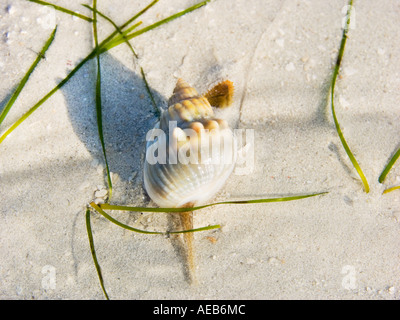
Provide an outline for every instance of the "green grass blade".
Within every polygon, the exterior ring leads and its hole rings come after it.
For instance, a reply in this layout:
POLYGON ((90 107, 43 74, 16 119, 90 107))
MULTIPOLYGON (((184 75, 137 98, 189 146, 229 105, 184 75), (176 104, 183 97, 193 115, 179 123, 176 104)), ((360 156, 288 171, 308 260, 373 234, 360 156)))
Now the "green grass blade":
POLYGON ((89 204, 99 213, 104 217, 110 221, 118 226, 130 231, 131 231, 144 234, 158 234, 162 235, 169 234, 177 234, 182 233, 195 232, 220 228, 220 225, 215 225, 204 227, 194 229, 179 231, 169 231, 165 232, 153 231, 147 231, 135 228, 132 227, 122 223, 112 217, 105 212, 101 207, 97 205, 93 202, 89 204))
MULTIPOLYGON (((69 81, 72 77, 85 63, 93 58, 97 55, 101 54, 107 51, 106 45, 119 31, 115 31, 99 44, 99 50, 94 50, 75 67, 63 80, 42 98, 32 107, 5 132, 0 137, 0 144, 4 141, 6 137, 10 134, 23 122, 58 90, 69 81)), ((120 29, 124 28, 154 5, 159 0, 155 0, 146 7, 122 25, 120 29)), ((170 18, 175 16, 175 19, 177 16, 175 15, 170 17, 170 18)), ((143 30, 140 34, 144 33, 143 30)), ((117 44, 112 47, 114 47, 119 44, 117 44)), ((203 2, 208 2, 207 0, 203 2)), ((140 24, 139 22, 136 26, 140 24)))
MULTIPOLYGON (((124 29, 126 27, 131 23, 142 15, 158 2, 160 0, 154 0, 147 6, 135 15, 120 27, 120 29, 124 29)), ((116 33, 117 35, 117 31, 116 31, 113 33, 115 37, 116 33)))
MULTIPOLYGON (((10 134, 23 122, 35 111, 45 102, 57 91, 71 79, 76 72, 78 72, 81 67, 87 62, 93 58, 101 53, 101 49, 103 45, 107 43, 117 32, 117 30, 113 33, 99 45, 99 49, 97 50, 95 49, 76 66, 63 80, 50 91, 42 98, 21 117, 5 132, 0 137, 0 145, 9 134, 10 134)), ((133 19, 129 19, 125 24, 126 25, 133 19)), ((139 23, 135 25, 139 25, 139 23)))
MULTIPOLYGON (((125 28, 135 20, 145 13, 146 12, 160 0, 154 0, 147 6, 128 20, 120 27, 121 30, 125 28)), ((118 31, 116 30, 112 33, 103 41, 102 42, 99 47, 102 47, 112 39, 118 34, 118 31)), ((136 28, 136 27, 142 23, 143 22, 140 22, 136 24, 128 29, 129 30, 136 28)), ((99 52, 99 54, 108 51, 106 50, 99 52)))
MULTIPOLYGON (((130 43, 126 37, 126 34, 122 32, 122 30, 108 17, 102 13, 97 10, 98 14, 105 19, 114 26, 114 27, 123 38, 125 43, 127 44, 132 53, 137 60, 138 56, 130 43)), ((157 117, 160 118, 161 112, 160 108, 157 105, 154 98, 146 78, 145 75, 144 71, 142 67, 140 67, 143 80, 145 84, 146 90, 151 100, 157 117)), ((94 9, 87 5, 82 5, 91 10, 93 10, 94 9)), ((128 30, 124 31, 127 32, 128 30)))
MULTIPOLYGON (((112 42, 116 41, 120 41, 119 45, 120 44, 124 42, 128 40, 127 39, 126 36, 138 26, 136 25, 134 25, 130 27, 129 28, 122 32, 120 32, 120 34, 115 36, 112 40, 112 42)), ((109 50, 105 48, 104 51, 105 51, 109 50)), ((142 23, 141 21, 140 23, 142 23)))
MULTIPOLYGON (((94 12, 94 11, 111 24, 113 25, 113 26, 119 34, 125 37, 125 36, 121 28, 116 25, 113 20, 112 20, 107 16, 101 12, 97 10, 95 10, 91 7, 85 4, 81 5, 83 6, 94 12)), ((136 53, 131 44, 127 41, 126 42, 127 44, 132 53, 135 57, 135 58, 139 58, 138 57, 136 53)))
POLYGON ((42 98, 21 117, 6 131, 4 132, 2 136, 0 136, 0 144, 3 142, 6 137, 10 134, 24 121, 35 111, 46 101, 57 91, 70 80, 75 73, 88 61, 92 59, 92 58, 96 56, 96 52, 95 49, 92 53, 83 60, 68 74, 66 78, 65 78, 49 92, 42 98))
POLYGON ((393 191, 396 190, 400 189, 400 186, 395 186, 390 188, 389 188, 383 191, 383 194, 385 194, 393 191))
MULTIPOLYGON (((10 134, 22 123, 34 112, 45 102, 57 91, 70 80, 73 76, 85 63, 93 58, 97 55, 102 53, 100 49, 97 52, 95 49, 74 68, 64 79, 43 97, 32 107, 20 118, 5 132, 0 137, 0 144, 4 141, 6 137, 10 134)), ((154 0, 147 6, 124 23, 120 28, 123 29, 143 14, 159 1, 158 0, 154 0)), ((115 31, 99 44, 99 49, 103 46, 115 36, 119 32, 115 31)), ((139 23, 134 26, 141 25, 139 23)))
POLYGON ((138 207, 122 206, 118 205, 102 204, 99 206, 103 209, 112 210, 128 211, 137 212, 181 212, 194 211, 209 207, 218 205, 235 204, 249 204, 264 203, 281 202, 297 200, 303 199, 320 195, 326 194, 329 192, 322 192, 318 193, 302 195, 285 197, 260 199, 250 200, 228 201, 214 203, 195 207, 189 208, 158 208, 138 207))
MULTIPOLYGON (((101 68, 100 55, 96 55, 97 65, 97 69, 96 88, 95 92, 96 102, 96 111, 98 131, 100 141, 101 145, 106 168, 107 177, 109 190, 109 200, 112 195, 112 183, 109 166, 107 158, 106 149, 104 139, 103 125, 102 114, 102 109, 101 86, 101 68)), ((93 32, 95 44, 95 50, 98 51, 99 45, 98 41, 97 22, 97 0, 94 0, 93 3, 94 10, 93 11, 93 32)))
POLYGON ((199 232, 209 230, 218 229, 222 227, 219 225, 212 225, 210 226, 202 227, 193 229, 178 231, 169 231, 165 233, 168 234, 179 234, 188 233, 199 232))
MULTIPOLYGON (((123 29, 126 27, 143 14, 158 2, 160 0, 154 0, 147 6, 124 23, 119 29, 123 29)), ((119 33, 116 29, 115 31, 110 34, 105 40, 103 40, 99 46, 99 49, 97 53, 96 51, 96 54, 100 54, 105 52, 108 50, 103 50, 101 49, 119 33)), ((140 25, 143 22, 139 22, 129 28, 129 30, 133 29, 140 25)))
MULTIPOLYGON (((207 4, 210 0, 206 0, 175 14, 165 19, 159 21, 147 27, 141 29, 133 33, 126 36, 127 40, 129 40, 144 33, 154 29, 164 24, 176 19, 203 6, 207 4)), ((111 41, 105 46, 106 50, 109 50, 125 41, 124 40, 119 38, 112 41, 111 41)))
POLYGON ((0 125, 4 120, 16 100, 27 82, 30 76, 38 64, 45 55, 45 53, 48 49, 54 40, 57 29, 57 25, 39 53, 36 59, 31 66, 19 84, 17 88, 12 95, 10 99, 3 110, 0 115, 0 125))
POLYGON ((391 159, 387 165, 384 169, 380 176, 378 180, 381 184, 382 183, 391 169, 395 162, 396 162, 400 155, 400 147, 391 159))
POLYGON ((90 216, 90 210, 91 209, 87 208, 86 213, 86 224, 87 232, 89 240, 90 248, 92 256, 98 276, 102 290, 107 300, 109 300, 109 297, 107 293, 105 288, 100 266, 98 262, 95 250, 93 237, 91 225, 90 216))
POLYGON ((349 2, 349 8, 347 14, 347 19, 345 29, 344 27, 342 38, 338 55, 331 83, 331 103, 332 113, 336 129, 342 144, 349 158, 361 179, 363 183, 365 192, 368 193, 369 191, 369 185, 366 178, 357 161, 351 151, 344 137, 342 132, 338 121, 336 115, 334 103, 334 93, 337 76, 339 72, 340 67, 344 51, 347 38, 348 28, 350 21, 350 15, 351 9, 353 5, 353 1, 351 0, 349 2))
POLYGON ((56 10, 72 15, 87 21, 92 23, 93 19, 83 15, 70 10, 64 8, 44 1, 38 0, 28 0, 28 1, 39 4, 52 7, 56 10))

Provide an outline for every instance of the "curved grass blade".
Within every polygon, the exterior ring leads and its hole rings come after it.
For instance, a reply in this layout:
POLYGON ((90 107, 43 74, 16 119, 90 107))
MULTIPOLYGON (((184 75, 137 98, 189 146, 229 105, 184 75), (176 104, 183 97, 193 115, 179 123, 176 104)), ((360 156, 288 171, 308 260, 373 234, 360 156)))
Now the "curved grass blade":
MULTIPOLYGON (((95 48, 91 53, 80 62, 63 80, 43 97, 20 118, 4 133, 0 137, 0 145, 9 134, 10 134, 24 121, 45 102, 57 91, 70 80, 77 71, 87 62, 93 58, 97 55, 101 53, 99 48, 97 52, 95 48)), ((149 9, 158 2, 158 0, 154 0, 147 6, 138 13, 124 23, 121 27, 121 29, 126 27, 149 9)), ((99 46, 100 49, 103 46, 115 36, 118 32, 114 30, 99 46)), ((139 26, 142 22, 138 22, 133 27, 139 26)))
MULTIPOLYGON (((216 229, 222 227, 219 225, 215 225, 199 228, 187 230, 179 231, 164 232, 148 231, 137 229, 122 223, 118 221, 109 215, 97 205, 93 201, 89 204, 93 208, 100 214, 114 224, 127 230, 139 233, 146 234, 158 234, 162 235, 171 234, 175 234, 196 232, 209 230, 216 229)), ((101 270, 100 266, 98 262, 95 250, 93 236, 91 227, 90 216, 90 210, 91 209, 87 208, 86 213, 86 220, 87 232, 92 256, 98 276, 102 290, 107 300, 109 300, 109 297, 107 293, 105 288, 101 270)))
POLYGON ((4 120, 16 100, 27 82, 30 76, 38 64, 45 55, 45 53, 48 49, 54 40, 57 29, 57 25, 39 53, 36 59, 31 66, 19 84, 17 88, 12 95, 10 99, 3 110, 0 115, 0 125, 4 120))
POLYGON ((90 216, 90 210, 91 209, 87 208, 86 213, 86 224, 87 232, 89 240, 90 248, 92 256, 98 276, 102 290, 107 300, 109 300, 109 297, 107 293, 105 288, 100 266, 98 262, 95 250, 93 236, 91 227, 90 216))
MULTIPOLYGON (((119 34, 123 37, 125 42, 128 46, 135 58, 138 59, 138 56, 130 43, 126 37, 125 33, 123 33, 121 29, 108 17, 102 13, 97 10, 97 13, 102 17, 112 24, 119 34)), ((145 75, 144 71, 142 67, 140 67, 143 80, 145 84, 146 90, 151 100, 157 117, 160 118, 161 112, 160 108, 157 105, 154 98, 146 78, 145 75)), ((84 4, 83 6, 91 10, 93 10, 94 9, 89 6, 84 4)), ((127 29, 125 32, 128 31, 127 29)))
POLYGON ((340 128, 340 126, 336 116, 334 104, 334 93, 337 76, 338 75, 344 51, 347 38, 348 28, 350 21, 350 15, 351 9, 354 1, 350 0, 348 8, 349 8, 347 13, 346 18, 347 19, 345 29, 344 27, 342 38, 338 55, 331 83, 331 103, 332 113, 336 129, 342 144, 349 158, 361 179, 363 183, 365 192, 368 193, 369 191, 369 185, 366 178, 357 161, 351 151, 346 141, 340 128))
MULTIPOLYGON (((85 58, 70 72, 66 78, 65 78, 56 86, 42 98, 32 107, 5 132, 0 137, 0 145, 7 136, 11 133, 24 121, 46 101, 58 90, 69 81, 72 77, 85 63, 93 58, 97 55, 104 53, 109 50, 104 46, 119 32, 115 31, 102 42, 99 46, 98 51, 94 50, 85 58)), ((119 28, 123 29, 124 28, 154 5, 159 0, 155 0, 146 7, 126 22, 119 28)), ((180 14, 174 15, 169 18, 162 20, 164 21, 168 19, 168 22, 182 15, 181 12, 180 14)), ((136 27, 142 23, 140 22, 135 25, 136 27)), ((202 2, 203 6, 208 1, 202 2)), ((141 34, 148 30, 142 31, 139 33, 141 34)), ((152 30, 157 26, 153 25, 152 30)), ((185 13, 190 12, 185 10, 185 13)), ((112 47, 118 46, 117 44, 112 47)))
POLYGON ((400 155, 400 147, 391 159, 381 174, 378 180, 381 184, 382 183, 391 169, 395 162, 396 162, 400 155))
POLYGON ((389 188, 383 191, 383 194, 385 194, 393 191, 396 190, 400 189, 400 186, 395 186, 390 188, 389 188))
MULTIPOLYGON (((207 4, 210 0, 206 0, 175 14, 165 19, 159 21, 147 27, 141 29, 133 33, 126 36, 126 39, 129 40, 144 33, 156 28, 175 19, 195 10, 207 4)), ((114 47, 124 42, 124 40, 122 36, 117 37, 108 43, 105 47, 106 50, 109 50, 114 47)))
POLYGON ((319 193, 294 196, 275 198, 271 198, 250 200, 228 201, 220 202, 189 208, 158 208, 138 207, 122 206, 118 205, 102 204, 99 206, 103 209, 124 211, 141 212, 181 212, 194 211, 209 207, 218 205, 235 204, 247 204, 264 203, 281 202, 297 200, 303 199, 320 195, 326 194, 329 192, 323 192, 319 193))
POLYGON ((50 3, 44 1, 38 0, 28 0, 28 1, 39 4, 52 7, 56 10, 72 15, 87 21, 90 22, 94 21, 93 20, 93 19, 78 13, 50 3))
MULTIPOLYGON (((113 25, 117 32, 124 37, 125 37, 124 33, 121 28, 116 25, 114 21, 113 21, 107 16, 98 10, 93 8, 88 5, 84 4, 81 5, 83 6, 94 12, 99 15, 113 25)), ((127 40, 126 42, 131 51, 135 57, 135 58, 139 58, 138 57, 136 53, 131 45, 127 40)), ((125 32, 128 31, 127 29, 125 32)))
POLYGON ((139 233, 146 234, 158 234, 162 235, 171 234, 178 234, 183 233, 196 232, 214 229, 220 228, 222 226, 218 225, 215 225, 204 227, 194 229, 179 231, 168 231, 164 232, 154 231, 148 231, 135 228, 132 227, 122 223, 115 219, 109 215, 99 206, 93 202, 89 204, 99 213, 111 222, 127 230, 139 233))
MULTIPOLYGON (((101 68, 100 55, 96 55, 97 65, 96 90, 95 89, 96 105, 96 113, 97 123, 99 138, 101 144, 103 155, 105 161, 107 177, 109 189, 109 200, 112 195, 112 183, 109 166, 107 158, 106 150, 105 146, 103 129, 102 110, 101 85, 101 68)), ((93 8, 94 6, 93 15, 93 32, 95 44, 95 49, 97 53, 99 46, 98 40, 97 25, 97 0, 93 0, 93 8)))
POLYGON ((24 121, 35 111, 46 101, 57 91, 70 80, 75 73, 88 61, 92 59, 96 55, 96 51, 94 49, 93 52, 83 60, 70 72, 66 78, 65 78, 49 92, 42 98, 21 117, 6 131, 0 137, 0 144, 3 142, 6 137, 10 134, 24 121))

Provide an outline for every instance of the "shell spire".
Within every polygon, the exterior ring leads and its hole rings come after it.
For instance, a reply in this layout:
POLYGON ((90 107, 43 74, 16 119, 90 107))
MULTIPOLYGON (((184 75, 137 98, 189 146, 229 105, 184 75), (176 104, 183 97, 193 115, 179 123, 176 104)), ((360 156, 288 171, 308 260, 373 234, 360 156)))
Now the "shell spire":
POLYGON ((176 121, 178 126, 185 128, 185 124, 188 124, 196 120, 203 119, 207 119, 214 116, 213 111, 211 106, 207 99, 203 95, 199 95, 198 92, 185 81, 180 78, 178 80, 172 95, 168 102, 168 110, 161 115, 160 128, 165 131, 168 129, 170 121, 176 121))
POLYGON ((183 79, 179 78, 173 92, 173 94, 170 98, 168 102, 168 106, 172 106, 178 102, 189 99, 198 97, 199 96, 198 92, 185 81, 183 79))

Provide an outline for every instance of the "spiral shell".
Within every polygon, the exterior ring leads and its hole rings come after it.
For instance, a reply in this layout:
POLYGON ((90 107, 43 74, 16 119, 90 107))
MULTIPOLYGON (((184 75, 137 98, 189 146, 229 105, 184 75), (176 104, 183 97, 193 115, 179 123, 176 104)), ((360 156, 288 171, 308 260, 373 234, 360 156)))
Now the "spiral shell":
MULTIPOLYGON (((159 133, 154 140, 148 140, 146 147, 146 159, 144 169, 144 186, 151 199, 158 205, 162 207, 179 207, 203 204, 217 193, 223 185, 233 170, 236 159, 236 142, 232 131, 225 120, 215 118, 213 110, 207 98, 198 94, 196 90, 180 78, 168 103, 168 108, 161 116, 160 121, 154 129, 159 133), (160 161, 160 155, 164 155, 164 161, 160 161)), ((210 91, 206 94, 211 97, 210 91)), ((233 88, 229 81, 228 85, 233 88)))

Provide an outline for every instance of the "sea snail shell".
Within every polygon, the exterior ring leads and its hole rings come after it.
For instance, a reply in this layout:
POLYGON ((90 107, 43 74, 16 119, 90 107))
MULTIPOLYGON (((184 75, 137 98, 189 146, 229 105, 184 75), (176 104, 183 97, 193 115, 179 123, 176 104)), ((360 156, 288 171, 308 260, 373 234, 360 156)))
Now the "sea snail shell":
POLYGON ((213 88, 205 95, 199 95, 196 90, 179 78, 173 93, 168 103, 168 109, 163 112, 159 121, 153 130, 153 139, 147 139, 146 152, 146 158, 144 168, 144 186, 151 199, 161 207, 179 207, 203 204, 217 193, 230 175, 234 167, 236 159, 236 141, 233 133, 225 120, 215 118, 214 113, 209 101, 216 101, 217 107, 224 107, 232 102, 233 86, 230 81, 226 81, 213 88), (220 99, 224 94, 227 99, 220 99))

